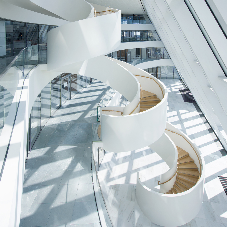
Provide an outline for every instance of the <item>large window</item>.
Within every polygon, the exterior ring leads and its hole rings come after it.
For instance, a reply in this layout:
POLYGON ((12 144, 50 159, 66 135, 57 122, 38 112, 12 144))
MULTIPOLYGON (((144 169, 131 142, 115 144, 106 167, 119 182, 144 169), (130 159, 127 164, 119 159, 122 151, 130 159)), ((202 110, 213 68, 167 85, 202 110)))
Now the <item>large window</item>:
POLYGON ((133 65, 135 65, 143 62, 161 59, 170 59, 169 55, 165 48, 161 47, 163 48, 149 47, 151 48, 138 48, 122 50, 117 51, 109 54, 108 56, 119 60, 124 61, 133 65))
POLYGON ((122 30, 124 31, 121 31, 121 42, 128 42, 145 41, 160 41, 160 39, 156 31, 149 31, 145 30, 137 31, 129 30, 131 31, 126 30, 122 30))
POLYGON ((122 14, 121 19, 121 23, 124 24, 148 24, 150 23, 149 19, 146 20, 144 15, 139 15, 133 14, 129 15, 125 14, 122 14))
POLYGON ((47 32, 57 26, 42 25, 27 23, 13 21, 5 20, 0 18, 0 74, 4 71, 8 64, 12 62, 12 61, 19 53, 23 48, 27 47, 33 50, 31 47, 35 45, 39 45, 37 49, 39 53, 38 58, 38 63, 46 63, 46 58, 47 60, 46 54, 47 46, 46 48, 47 38, 47 32))

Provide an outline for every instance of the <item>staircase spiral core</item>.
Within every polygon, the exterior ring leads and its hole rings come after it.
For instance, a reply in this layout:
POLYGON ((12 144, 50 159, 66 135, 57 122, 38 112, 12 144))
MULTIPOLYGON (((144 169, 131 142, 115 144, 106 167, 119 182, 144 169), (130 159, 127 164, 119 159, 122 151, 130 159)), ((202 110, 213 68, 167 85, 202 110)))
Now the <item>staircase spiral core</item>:
MULTIPOLYGON (((129 64, 105 57, 104 55, 116 50, 121 41, 121 11, 104 7, 102 13, 97 12, 91 4, 83 0, 50 0, 46 1, 40 0, 26 0, 33 4, 35 8, 43 9, 51 13, 44 17, 51 22, 50 15, 56 15, 55 21, 59 21, 60 26, 48 32, 48 58, 47 65, 40 65, 31 71, 30 82, 33 86, 41 74, 45 75, 32 92, 34 97, 28 101, 28 112, 30 111, 36 97, 47 83, 61 73, 73 73, 95 78, 105 83, 123 95, 128 99, 129 104, 122 109, 114 107, 109 107, 108 112, 120 112, 120 114, 105 114, 106 108, 101 111, 101 136, 104 149, 111 152, 127 152, 148 146, 153 147, 156 151, 170 167, 169 171, 161 177, 160 186, 160 192, 153 191, 145 186, 139 179, 139 172, 136 190, 136 199, 143 213, 154 223, 163 226, 179 226, 191 221, 197 214, 201 208, 204 186, 204 162, 198 150, 193 144, 189 138, 173 126, 166 122, 167 102, 168 93, 163 83, 146 72, 129 64)), ((23 19, 26 23, 26 15, 34 14, 34 21, 43 23, 42 17, 37 16, 37 12, 29 11, 20 0, 15 5, 13 0, 7 1, 0 0, 0 4, 5 7, 10 5, 23 14, 23 19)))

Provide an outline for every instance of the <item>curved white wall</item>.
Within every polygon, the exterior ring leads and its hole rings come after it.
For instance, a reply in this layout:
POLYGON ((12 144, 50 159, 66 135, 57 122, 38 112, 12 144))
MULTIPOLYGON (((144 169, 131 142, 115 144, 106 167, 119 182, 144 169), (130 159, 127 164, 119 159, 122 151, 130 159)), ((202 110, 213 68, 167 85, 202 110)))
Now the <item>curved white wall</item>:
MULTIPOLYGON (((50 0, 46 1, 40 0, 30 0, 30 1, 39 6, 61 17, 70 22, 72 22, 85 19, 88 18, 91 12, 91 11, 94 12, 92 9, 93 7, 84 0, 63 0, 65 1, 59 0, 50 0)), ((94 17, 94 13, 93 14, 94 17)))
POLYGON ((132 65, 125 62, 119 60, 113 59, 113 61, 115 61, 129 71, 134 75, 140 75, 136 77, 141 85, 142 89, 156 94, 159 99, 161 100, 167 92, 165 85, 159 80, 148 73, 132 65), (149 80, 147 79, 150 78, 149 80))
POLYGON ((60 26, 64 24, 69 23, 67 21, 62 19, 56 18, 43 14, 42 14, 32 11, 13 5, 3 0, 0 0, 0 13, 1 17, 9 20, 13 20, 17 21, 33 23, 40 24, 56 25, 60 26))
POLYGON ((72 72, 72 70, 77 73, 83 61, 89 59, 93 58, 97 56, 106 54, 110 52, 114 49, 120 44, 121 30, 120 22, 121 16, 120 10, 119 12, 106 15, 99 17, 91 18, 84 20, 82 20, 67 24, 52 30, 48 34, 48 69, 51 70, 56 69, 60 71, 67 72, 72 72), (80 63, 79 67, 74 63, 80 63))
POLYGON ((166 93, 165 96, 159 104, 152 108, 144 112, 126 116, 119 116, 121 117, 114 116, 110 116, 102 115, 102 138, 104 149, 108 151, 117 153, 122 152, 131 151, 137 149, 142 148, 151 144, 157 140, 163 133, 166 126, 166 119, 167 97, 166 93))
MULTIPOLYGON (((176 194, 166 194, 158 193, 146 187, 140 180, 138 175, 136 191, 136 195, 137 201, 140 207, 143 212, 150 220, 156 224, 163 226, 174 227, 178 226, 183 225, 189 222, 197 215, 201 208, 203 199, 203 195, 205 175, 203 169, 204 161, 200 155, 199 157, 202 166, 201 171, 201 176, 199 180, 195 186, 184 192, 176 194)), ((168 134, 172 140, 176 145, 180 145, 184 149, 191 155, 191 153, 195 152, 199 154, 199 152, 192 142, 187 136, 180 132, 180 136, 183 140, 178 141, 172 133, 168 134)), ((176 133, 180 131, 168 123, 166 128, 176 133)))
POLYGON ((165 173, 161 175, 160 182, 161 183, 160 187, 160 191, 161 193, 165 193, 171 189, 175 183, 176 177, 175 172, 176 174, 177 166, 178 152, 176 146, 170 138, 165 132, 156 142, 148 146, 153 150, 166 162, 170 169, 165 173), (165 182, 167 183, 163 184, 161 184, 165 182))
POLYGON ((174 227, 183 225, 189 222, 197 215, 200 210, 202 205, 203 195, 203 189, 204 179, 200 179, 198 183, 192 188, 185 192, 177 194, 164 194, 155 192, 143 185, 138 176, 136 190, 136 195, 137 201, 140 207, 143 212, 147 217, 149 219, 154 223, 158 225, 163 226, 174 227))

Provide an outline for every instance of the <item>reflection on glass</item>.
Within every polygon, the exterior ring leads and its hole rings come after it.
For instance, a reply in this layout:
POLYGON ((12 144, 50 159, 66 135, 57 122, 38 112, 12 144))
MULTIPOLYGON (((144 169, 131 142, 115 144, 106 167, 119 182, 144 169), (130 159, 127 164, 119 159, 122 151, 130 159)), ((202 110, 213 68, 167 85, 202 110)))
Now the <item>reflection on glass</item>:
POLYGON ((37 50, 39 53, 38 58, 39 64, 46 64, 47 60, 46 54, 47 48, 46 49, 47 37, 47 32, 57 26, 41 25, 28 23, 12 21, 5 20, 0 18, 0 46, 4 47, 0 49, 0 75, 6 68, 20 52, 23 49, 27 47, 29 48, 33 46, 39 45, 37 50))
POLYGON ((150 20, 146 20, 144 16, 145 15, 136 15, 134 14, 130 15, 122 14, 121 19, 121 23, 124 24, 150 24, 150 20))
POLYGON ((175 67, 173 66, 162 66, 160 67, 156 67, 145 69, 145 71, 146 71, 152 75, 159 79, 180 79, 179 75, 175 67))
POLYGON ((128 42, 145 41, 160 41, 160 39, 156 31, 145 31, 147 30, 139 31, 134 31, 130 30, 130 31, 125 30, 121 32, 121 42, 128 42))
POLYGON ((165 48, 161 48, 152 47, 148 48, 138 48, 122 50, 118 51, 108 54, 108 56, 119 60, 124 61, 133 65, 135 65, 143 62, 155 60, 164 59, 170 59, 170 57, 168 53, 165 48))

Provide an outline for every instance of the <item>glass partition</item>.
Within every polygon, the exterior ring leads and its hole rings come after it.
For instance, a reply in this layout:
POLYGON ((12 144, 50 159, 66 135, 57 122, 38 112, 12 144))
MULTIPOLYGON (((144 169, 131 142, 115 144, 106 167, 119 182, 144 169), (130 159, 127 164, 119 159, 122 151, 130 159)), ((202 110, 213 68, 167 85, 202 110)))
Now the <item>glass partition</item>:
POLYGON ((6 68, 20 52, 20 51, 26 47, 30 47, 34 46, 39 45, 37 50, 39 53, 38 58, 39 64, 47 64, 47 55, 46 57, 47 49, 47 34, 49 30, 57 26, 42 25, 13 21, 7 20, 0 18, 0 75, 6 68))
POLYGON ((146 21, 145 16, 146 15, 126 14, 122 14, 121 17, 121 24, 149 24, 151 23, 149 19, 148 20, 148 16, 146 21))
POLYGON ((135 65, 143 62, 155 60, 164 59, 170 59, 170 57, 168 53, 165 48, 154 47, 151 47, 147 48, 138 48, 122 50, 117 51, 109 54, 108 56, 119 60, 124 61, 130 64, 135 65))
POLYGON ((146 69, 144 70, 149 73, 159 79, 180 79, 179 75, 175 67, 173 66, 163 66, 159 67, 155 67, 146 69))
POLYGON ((26 48, 20 51, 20 52, 14 59, 7 67, 0 76, 0 84, 1 88, 0 93, 1 102, 0 108, 1 118, 0 123, 1 121, 1 133, 5 132, 4 133, 4 139, 7 145, 8 142, 7 148, 6 146, 0 147, 0 160, 5 160, 1 163, 0 179, 4 171, 5 161, 6 161, 8 150, 10 146, 10 142, 12 133, 14 128, 14 123, 17 116, 17 111, 20 104, 20 99, 22 91, 24 87, 24 81, 28 76, 30 71, 37 65, 38 61, 37 52, 38 44, 30 49, 26 48), (4 126, 7 125, 7 127, 4 132, 4 126))
POLYGON ((161 40, 158 35, 156 31, 141 30, 136 31, 132 30, 125 30, 121 31, 121 42, 130 42, 147 41, 159 41, 161 40))

